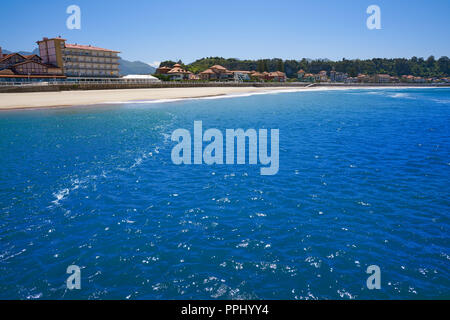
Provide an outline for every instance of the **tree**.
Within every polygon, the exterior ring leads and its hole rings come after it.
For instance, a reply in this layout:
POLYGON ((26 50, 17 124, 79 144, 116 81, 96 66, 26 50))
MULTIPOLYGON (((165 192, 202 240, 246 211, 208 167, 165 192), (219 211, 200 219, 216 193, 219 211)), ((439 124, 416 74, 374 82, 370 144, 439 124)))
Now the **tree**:
POLYGON ((442 56, 437 62, 438 68, 440 72, 444 75, 449 75, 450 73, 450 59, 446 56, 442 56))
POLYGON ((172 68, 176 63, 176 62, 169 60, 161 62, 159 67, 168 67, 172 68))
POLYGON ((435 58, 432 54, 427 60, 426 63, 427 61, 427 67, 429 68, 433 68, 435 63, 435 58))
POLYGON ((268 64, 268 60, 264 59, 266 60, 263 60, 263 70, 264 72, 268 72, 269 70, 268 64))
POLYGON ((284 72, 285 70, 284 63, 282 59, 276 59, 278 60, 277 63, 278 61, 277 66, 277 71, 279 71, 284 72))
POLYGON ((258 60, 258 69, 257 71, 261 73, 264 72, 264 64, 263 60, 258 60))

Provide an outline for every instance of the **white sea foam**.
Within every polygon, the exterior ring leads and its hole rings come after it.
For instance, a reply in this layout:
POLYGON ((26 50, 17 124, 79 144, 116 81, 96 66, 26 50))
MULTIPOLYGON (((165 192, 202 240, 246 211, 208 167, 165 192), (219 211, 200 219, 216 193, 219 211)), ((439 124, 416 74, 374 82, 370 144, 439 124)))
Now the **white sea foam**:
POLYGON ((450 104, 450 100, 448 99, 432 99, 434 102, 442 104, 450 104))
POLYGON ((63 188, 65 189, 60 190, 53 194, 53 195, 56 199, 51 202, 56 205, 59 205, 60 201, 61 201, 67 197, 69 195, 70 191, 68 188, 63 188))
MULTIPOLYGON (((56 199, 51 202, 55 206, 59 206, 63 200, 67 199, 71 192, 76 190, 80 188, 84 188, 88 187, 86 186, 89 182, 97 179, 99 177, 96 175, 90 175, 84 178, 77 178, 71 179, 71 183, 69 187, 63 188, 53 193, 54 198, 56 199)), ((106 172, 102 170, 102 177, 106 177, 106 172)), ((52 206, 48 207, 51 208, 52 206)))
POLYGON ((394 93, 392 94, 387 95, 392 98, 398 98, 409 99, 413 99, 415 98, 410 95, 406 93, 394 93))

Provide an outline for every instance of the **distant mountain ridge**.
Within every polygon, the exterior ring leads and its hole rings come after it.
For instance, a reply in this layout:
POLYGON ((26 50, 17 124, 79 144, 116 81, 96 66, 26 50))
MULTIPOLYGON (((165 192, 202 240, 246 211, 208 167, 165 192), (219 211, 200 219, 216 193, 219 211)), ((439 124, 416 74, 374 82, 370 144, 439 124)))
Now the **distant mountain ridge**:
MULTIPOLYGON (((138 75, 147 74, 154 74, 157 69, 143 62, 139 61, 130 61, 122 59, 119 59, 119 71, 121 75, 140 74, 138 75)), ((24 51, 20 51, 17 53, 24 55, 39 54, 39 50, 36 48, 32 52, 24 51)), ((14 52, 4 49, 1 51, 5 54, 9 54, 14 52)))
MULTIPOLYGON (((21 54, 22 55, 26 55, 39 54, 39 50, 37 48, 35 49, 31 52, 25 51, 18 51, 17 53, 21 54)), ((2 49, 3 54, 10 54, 14 52, 8 50, 2 49)))
POLYGON ((139 61, 130 61, 122 59, 119 59, 119 70, 120 74, 124 75, 135 74, 151 74, 155 73, 156 70, 157 69, 143 62, 139 61))

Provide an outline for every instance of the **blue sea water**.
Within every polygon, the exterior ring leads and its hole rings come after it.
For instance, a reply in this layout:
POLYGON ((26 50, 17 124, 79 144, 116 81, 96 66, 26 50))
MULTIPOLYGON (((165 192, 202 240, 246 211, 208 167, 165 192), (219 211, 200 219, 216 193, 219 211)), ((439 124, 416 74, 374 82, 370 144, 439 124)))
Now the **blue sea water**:
POLYGON ((141 103, 74 108, 0 112, 0 299, 342 299, 450 299, 450 187, 450 88, 422 89, 416 88, 297 92, 219 99, 188 100, 168 103, 141 103), (280 129, 280 170, 276 176, 260 176, 260 165, 174 165, 171 160, 171 133, 179 127, 192 131, 195 120, 202 120, 204 129, 263 128, 280 129), (66 269, 70 264, 81 267, 81 290, 66 289, 66 269), (381 270, 381 290, 368 290, 366 268, 377 264, 381 270))

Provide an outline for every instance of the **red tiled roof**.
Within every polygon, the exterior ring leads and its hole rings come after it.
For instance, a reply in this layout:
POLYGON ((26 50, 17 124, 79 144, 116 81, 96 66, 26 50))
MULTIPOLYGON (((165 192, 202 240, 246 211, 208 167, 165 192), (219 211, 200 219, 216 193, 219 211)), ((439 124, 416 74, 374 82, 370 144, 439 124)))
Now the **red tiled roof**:
POLYGON ((43 36, 43 40, 37 41, 38 43, 43 41, 54 40, 61 40, 65 41, 68 40, 63 38, 59 36, 57 37, 50 38, 44 37, 43 36))
POLYGON ((31 60, 27 60, 22 62, 21 62, 13 65, 13 67, 20 65, 26 64, 29 63, 34 63, 42 65, 46 67, 48 67, 50 66, 43 63, 31 60))
POLYGON ((0 70, 0 75, 14 75, 14 72, 12 70, 8 69, 2 69, 4 70, 0 70))
POLYGON ((69 49, 79 49, 86 50, 101 51, 117 53, 120 53, 120 51, 118 51, 96 47, 89 45, 70 44, 65 44, 65 47, 69 49))
POLYGON ((211 69, 226 70, 228 70, 224 67, 219 65, 215 65, 209 68, 211 69))
POLYGON ((215 74, 213 70, 209 69, 206 70, 200 73, 201 74, 215 74))
POLYGON ((18 53, 13 53, 5 55, 1 60, 0 58, 0 62, 1 62, 15 55, 18 55, 25 59, 27 59, 26 57, 18 53))
POLYGON ((280 71, 274 71, 276 72, 272 72, 271 71, 270 76, 277 77, 284 77, 286 76, 285 73, 284 73, 280 71))
POLYGON ((34 57, 37 57, 41 59, 40 56, 36 55, 38 54, 33 54, 31 55, 25 55, 23 56, 27 59, 30 59, 34 57))
POLYGON ((188 72, 182 68, 180 66, 179 68, 179 64, 176 68, 175 66, 176 66, 175 64, 174 68, 173 68, 167 73, 171 74, 178 73, 187 74, 188 72))

